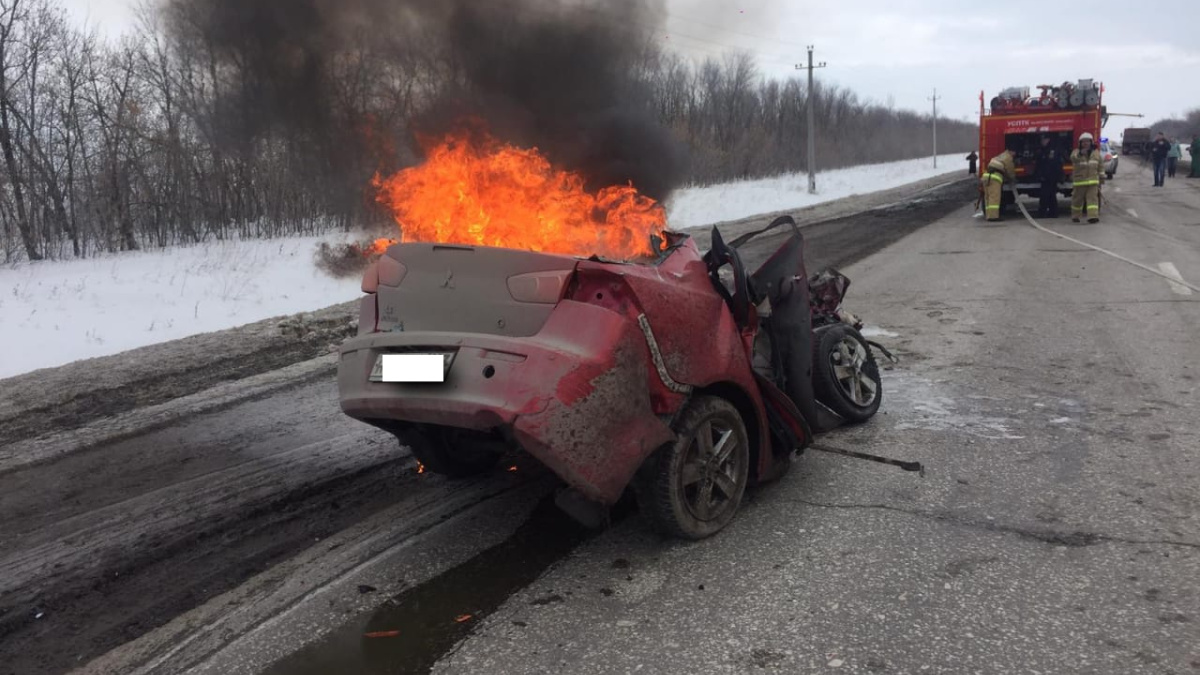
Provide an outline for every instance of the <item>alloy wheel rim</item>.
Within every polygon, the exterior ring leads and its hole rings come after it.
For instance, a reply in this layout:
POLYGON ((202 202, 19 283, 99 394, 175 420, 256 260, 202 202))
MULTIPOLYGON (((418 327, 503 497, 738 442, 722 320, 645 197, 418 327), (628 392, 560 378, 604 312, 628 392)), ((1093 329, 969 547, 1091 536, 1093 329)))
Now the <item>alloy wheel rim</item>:
POLYGON ((741 441, 731 425, 721 419, 708 419, 700 425, 689 444, 680 475, 680 492, 688 512, 699 521, 710 522, 719 519, 735 506, 739 491, 740 453, 736 452, 741 441))
POLYGON ((836 380, 844 395, 854 404, 860 407, 867 407, 874 403, 878 395, 879 383, 863 370, 868 358, 866 348, 858 341, 848 336, 838 343, 830 355, 830 363, 836 380))

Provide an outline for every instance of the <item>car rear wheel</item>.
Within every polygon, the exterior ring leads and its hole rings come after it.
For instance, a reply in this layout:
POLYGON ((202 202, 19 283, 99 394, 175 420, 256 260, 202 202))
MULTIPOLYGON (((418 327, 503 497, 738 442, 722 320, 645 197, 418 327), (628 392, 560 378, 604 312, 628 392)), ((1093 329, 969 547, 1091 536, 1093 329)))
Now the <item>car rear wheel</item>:
POLYGON ((739 507, 748 482, 750 455, 748 436, 740 414, 730 402, 716 397, 699 397, 690 403, 676 424, 677 439, 654 452, 640 471, 636 488, 640 510, 654 528, 673 537, 696 540, 711 536, 722 529, 731 521, 739 507))
POLYGON ((834 324, 817 330, 813 369, 814 392, 819 401, 849 422, 862 422, 872 417, 880 407, 883 391, 878 366, 865 340, 857 330, 845 324, 834 324))
POLYGON ((460 478, 485 473, 493 469, 504 452, 504 442, 476 432, 444 428, 419 429, 414 427, 395 433, 401 445, 409 447, 413 455, 426 470, 453 478, 460 478))

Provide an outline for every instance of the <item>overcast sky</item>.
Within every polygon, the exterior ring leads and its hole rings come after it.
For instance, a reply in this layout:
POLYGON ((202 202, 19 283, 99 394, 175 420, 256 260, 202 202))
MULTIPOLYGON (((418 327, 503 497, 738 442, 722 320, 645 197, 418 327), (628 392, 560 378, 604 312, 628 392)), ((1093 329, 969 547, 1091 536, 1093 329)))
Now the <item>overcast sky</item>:
MULTIPOLYGON (((829 63, 816 74, 823 80, 853 89, 862 97, 904 108, 927 110, 935 86, 939 97, 939 115, 963 119, 977 118, 981 88, 989 99, 1003 87, 1048 84, 1089 77, 1105 82, 1105 100, 1110 112, 1144 113, 1144 120, 1113 116, 1104 133, 1116 139, 1124 128, 1150 122, 1200 106, 1200 0, 1090 0, 1086 3, 1021 0, 989 2, 962 0, 850 0, 820 2, 789 0, 667 0, 671 15, 661 39, 683 53, 702 59, 738 48, 755 54, 763 75, 778 77, 801 75, 793 66, 806 61, 805 45, 816 45, 815 60, 829 63)), ((79 19, 86 18, 112 36, 128 28, 133 16, 130 0, 64 0, 79 19)))
POLYGON ((805 44, 816 45, 815 60, 829 63, 818 73, 821 78, 849 87, 865 97, 886 103, 891 96, 898 107, 928 109, 935 86, 939 92, 939 113, 962 119, 978 117, 980 89, 988 100, 1003 87, 1052 84, 1092 77, 1103 82, 1109 112, 1145 113, 1145 120, 1113 116, 1104 132, 1115 139, 1125 127, 1150 122, 1200 106, 1200 0, 1152 0, 1145 2, 1090 0, 1086 3, 1037 1, 977 2, 960 0, 849 0, 842 2, 790 2, 786 0, 669 0, 675 17, 670 23, 668 40, 676 40, 700 55, 719 48, 707 41, 733 44, 754 50, 766 74, 784 76, 794 73, 794 64, 806 61, 805 44), (1087 6, 1083 16, 1076 9, 1087 6))

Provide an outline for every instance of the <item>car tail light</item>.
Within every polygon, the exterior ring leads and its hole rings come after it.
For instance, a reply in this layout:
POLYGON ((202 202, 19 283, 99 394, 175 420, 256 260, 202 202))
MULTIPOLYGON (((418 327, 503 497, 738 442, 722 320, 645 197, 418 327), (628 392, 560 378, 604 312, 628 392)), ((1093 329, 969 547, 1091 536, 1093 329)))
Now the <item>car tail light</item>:
POLYGON ((369 265, 363 277, 360 289, 367 295, 360 300, 360 308, 357 334, 361 336, 378 331, 378 309, 377 292, 379 284, 379 266, 377 262, 369 265))
POLYGON ((561 298, 573 271, 569 270, 553 270, 555 271, 539 272, 518 275, 508 278, 507 284, 510 295, 513 299, 519 302, 542 304, 557 304, 561 298))
POLYGON ((378 332, 378 299, 376 294, 372 293, 361 298, 360 305, 358 328, 357 335, 361 336, 372 333, 378 332))
POLYGON ((369 294, 373 294, 377 292, 379 282, 378 263, 371 263, 364 274, 361 285, 362 292, 369 294))
POLYGON ((406 267, 399 261, 386 255, 382 255, 377 262, 377 278, 380 285, 386 286, 394 288, 400 286, 407 273, 406 267))

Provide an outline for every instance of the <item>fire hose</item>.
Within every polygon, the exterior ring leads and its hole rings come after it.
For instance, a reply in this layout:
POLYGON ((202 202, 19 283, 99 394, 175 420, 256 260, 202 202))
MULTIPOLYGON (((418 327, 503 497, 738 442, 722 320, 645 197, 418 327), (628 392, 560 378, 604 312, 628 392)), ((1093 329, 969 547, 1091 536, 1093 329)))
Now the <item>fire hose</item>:
POLYGON ((1028 212, 1023 203, 1018 200, 1017 205, 1029 224, 1043 232, 1101 253, 1149 272, 1173 283, 1190 289, 1196 292, 1200 292, 1200 288, 1181 279, 1167 274, 1143 264, 1102 248, 1046 228, 1036 221, 1028 212))

